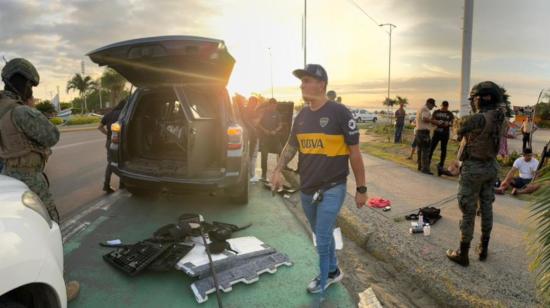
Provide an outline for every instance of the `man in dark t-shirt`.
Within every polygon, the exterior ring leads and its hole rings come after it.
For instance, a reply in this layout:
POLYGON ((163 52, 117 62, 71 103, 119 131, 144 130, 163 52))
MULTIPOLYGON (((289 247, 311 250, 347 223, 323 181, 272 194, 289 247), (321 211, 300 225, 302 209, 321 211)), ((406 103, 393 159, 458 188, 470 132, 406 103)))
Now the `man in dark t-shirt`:
POLYGON ((343 278, 343 274, 338 267, 333 232, 336 219, 346 195, 346 183, 350 162, 354 172, 357 189, 355 200, 358 208, 365 205, 367 197, 367 189, 365 185, 365 171, 359 147, 359 131, 351 113, 344 105, 327 100, 326 91, 328 80, 326 72, 322 66, 315 64, 309 64, 303 69, 294 70, 293 74, 301 80, 302 97, 308 104, 295 118, 289 139, 282 153, 271 180, 273 190, 279 189, 282 185, 282 177, 281 170, 289 163, 298 151, 299 153, 298 167, 301 183, 301 202, 304 212, 315 235, 319 260, 320 274, 309 283, 307 290, 311 293, 320 293, 323 299, 327 287, 343 278))
POLYGON ((448 110, 449 106, 448 101, 442 101, 442 108, 437 110, 433 112, 432 116, 432 120, 436 127, 431 142, 430 163, 434 152, 439 142, 441 142, 441 150, 440 161, 438 165, 438 175, 440 175, 442 170, 443 170, 446 157, 447 149, 447 145, 449 140, 450 132, 454 119, 453 113, 448 110))
POLYGON ((283 127, 281 116, 277 109, 277 101, 272 98, 268 101, 268 106, 264 110, 257 128, 261 131, 260 138, 261 163, 262 175, 262 180, 267 180, 267 162, 269 153, 273 153, 280 154, 282 150, 281 140, 279 135, 283 127))
MULTIPOLYGON (((112 132, 111 129, 111 125, 118 121, 119 116, 121 111, 125 105, 126 100, 124 99, 111 111, 103 116, 99 125, 98 128, 99 131, 106 135, 107 162, 106 170, 105 173, 103 190, 108 194, 114 192, 114 191, 110 185, 111 175, 112 175, 111 162, 111 157, 109 148, 111 143, 112 132)), ((122 183, 119 184, 122 186, 122 183)))

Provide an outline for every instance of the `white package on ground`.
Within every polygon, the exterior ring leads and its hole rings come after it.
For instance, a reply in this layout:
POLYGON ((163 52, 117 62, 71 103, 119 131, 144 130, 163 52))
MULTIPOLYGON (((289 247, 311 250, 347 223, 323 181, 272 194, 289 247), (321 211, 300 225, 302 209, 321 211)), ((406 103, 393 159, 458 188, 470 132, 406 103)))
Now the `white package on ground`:
MULTIPOLYGON (((177 263, 176 268, 183 271, 187 274, 193 277, 199 276, 208 265, 209 261, 201 237, 194 237, 192 240, 195 244, 194 248, 184 257, 177 263)), ((253 253, 261 253, 261 252, 271 248, 260 240, 252 236, 242 237, 229 239, 227 240, 232 250, 238 253, 236 254, 233 252, 225 250, 222 254, 212 254, 212 260, 214 264, 231 256, 242 255, 253 253)), ((209 239, 206 243, 210 243, 209 239)))
MULTIPOLYGON (((232 291, 232 286, 238 283, 252 284, 260 279, 260 275, 267 272, 271 274, 277 273, 277 268, 283 265, 289 266, 293 265, 289 258, 286 254, 280 253, 276 251, 268 254, 252 257, 246 257, 251 253, 241 256, 234 256, 235 262, 229 268, 217 272, 217 276, 219 289, 226 293, 232 291), (247 258, 243 260, 237 260, 242 257, 247 258)), ((216 292, 216 285, 211 275, 198 280, 191 285, 192 290, 198 303, 202 303, 208 300, 208 295, 212 293, 216 292)), ((219 267, 215 266, 217 270, 219 267)))

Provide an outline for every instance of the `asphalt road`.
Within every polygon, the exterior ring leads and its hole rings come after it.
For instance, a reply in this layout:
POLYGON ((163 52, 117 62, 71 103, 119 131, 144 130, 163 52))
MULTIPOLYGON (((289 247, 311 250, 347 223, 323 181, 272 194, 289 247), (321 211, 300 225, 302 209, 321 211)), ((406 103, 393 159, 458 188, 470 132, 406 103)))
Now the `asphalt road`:
MULTIPOLYGON (((90 131, 66 132, 62 132, 59 143, 52 149, 53 153, 46 165, 46 173, 50 181, 50 189, 56 202, 62 220, 75 213, 83 206, 99 198, 104 194, 102 190, 103 180, 106 163, 105 137, 98 130, 88 130, 90 131)), ((112 186, 118 187, 118 177, 113 176, 112 186)))

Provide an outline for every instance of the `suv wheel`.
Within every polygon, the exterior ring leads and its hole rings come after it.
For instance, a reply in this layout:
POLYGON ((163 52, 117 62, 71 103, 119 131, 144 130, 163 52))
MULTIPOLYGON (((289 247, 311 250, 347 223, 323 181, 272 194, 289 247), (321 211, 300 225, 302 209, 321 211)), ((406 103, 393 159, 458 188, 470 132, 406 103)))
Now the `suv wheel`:
MULTIPOLYGON (((244 175, 243 179, 245 180, 239 182, 239 183, 229 188, 227 188, 225 192, 229 195, 232 203, 241 205, 245 205, 248 203, 249 197, 249 184, 248 177, 244 175)), ((243 174, 248 175, 248 168, 246 168, 246 172, 243 174)))
POLYGON ((129 192, 135 197, 142 198, 151 198, 156 196, 156 192, 151 190, 145 189, 144 187, 138 186, 125 186, 125 189, 129 192))

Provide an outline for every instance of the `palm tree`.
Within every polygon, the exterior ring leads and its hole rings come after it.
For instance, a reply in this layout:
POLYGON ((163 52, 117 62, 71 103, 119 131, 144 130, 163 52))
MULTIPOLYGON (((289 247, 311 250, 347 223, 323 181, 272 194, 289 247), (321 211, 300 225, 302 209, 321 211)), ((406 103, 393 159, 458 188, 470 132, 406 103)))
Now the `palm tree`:
POLYGON ((94 82, 90 76, 84 76, 80 74, 76 73, 71 80, 68 81, 66 89, 67 93, 72 90, 73 91, 78 91, 80 96, 80 97, 84 99, 84 108, 82 111, 83 113, 87 111, 86 95, 96 87, 96 82, 94 82))
POLYGON ((117 104, 121 97, 120 97, 124 90, 127 81, 124 77, 114 70, 108 67, 103 73, 100 79, 101 84, 104 88, 108 90, 110 95, 111 103, 113 106, 117 104))
POLYGON ((539 291, 542 296, 543 301, 550 303, 550 185, 547 184, 550 179, 550 166, 547 166, 545 169, 541 170, 544 175, 536 182, 544 182, 536 195, 531 207, 531 219, 534 224, 534 228, 530 235, 530 252, 535 257, 531 265, 533 270, 536 270, 537 285, 539 291))
POLYGON ((397 104, 403 104, 405 106, 409 105, 408 104, 408 99, 406 97, 396 96, 396 99, 395 100, 397 104))

